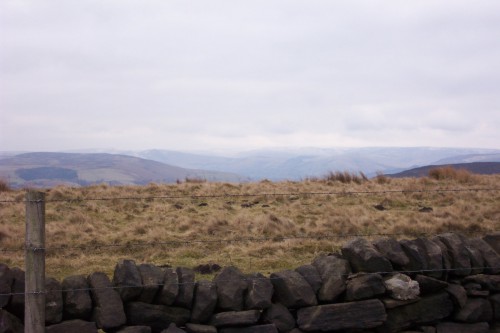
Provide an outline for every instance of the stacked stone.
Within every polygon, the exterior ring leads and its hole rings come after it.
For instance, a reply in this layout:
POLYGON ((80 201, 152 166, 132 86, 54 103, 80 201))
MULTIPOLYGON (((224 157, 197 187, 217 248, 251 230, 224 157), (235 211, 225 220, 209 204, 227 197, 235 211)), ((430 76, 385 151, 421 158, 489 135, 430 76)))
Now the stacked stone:
MULTIPOLYGON (((148 264, 137 265, 133 260, 122 260, 116 265, 112 281, 106 274, 97 272, 86 276, 69 276, 60 283, 54 279, 46 279, 46 332, 103 332, 226 333, 240 332, 244 333, 357 332, 494 332, 500 328, 500 233, 470 240, 457 234, 447 233, 429 239, 421 238, 400 241, 390 238, 379 239, 373 242, 359 237, 345 244, 339 253, 320 256, 309 265, 273 273, 268 278, 260 273, 245 275, 236 267, 224 267, 212 281, 204 280, 195 281, 195 272, 188 268, 159 267, 148 264)), ((0 332, 23 332, 24 288, 24 271, 0 263, 0 332)))

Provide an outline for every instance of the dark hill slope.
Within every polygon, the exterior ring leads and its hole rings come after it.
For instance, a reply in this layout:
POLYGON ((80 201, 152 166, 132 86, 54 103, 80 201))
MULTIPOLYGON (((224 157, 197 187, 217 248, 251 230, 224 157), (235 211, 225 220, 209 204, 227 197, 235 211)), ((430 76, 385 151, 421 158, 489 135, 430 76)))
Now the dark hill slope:
POLYGON ((99 153, 100 154, 56 153, 46 152, 48 153, 28 153, 0 159, 0 177, 6 179, 13 187, 28 186, 51 186, 55 184, 84 185, 103 182, 118 185, 142 185, 151 182, 163 182, 170 183, 188 178, 194 178, 205 179, 209 181, 217 181, 240 182, 246 179, 235 174, 221 172, 182 168, 158 162, 130 156, 99 153))
POLYGON ((401 172, 394 174, 386 175, 392 177, 421 177, 428 176, 431 169, 443 167, 452 167, 456 169, 464 169, 473 173, 478 174, 500 174, 500 162, 475 162, 473 163, 460 163, 456 164, 434 165, 430 165, 411 169, 401 172))

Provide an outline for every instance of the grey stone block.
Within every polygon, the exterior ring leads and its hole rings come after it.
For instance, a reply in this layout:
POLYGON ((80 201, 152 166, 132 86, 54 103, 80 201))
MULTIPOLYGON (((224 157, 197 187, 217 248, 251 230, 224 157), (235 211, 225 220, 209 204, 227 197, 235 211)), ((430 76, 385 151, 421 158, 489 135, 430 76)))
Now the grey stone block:
POLYGON ((102 328, 103 330, 107 330, 117 328, 125 324, 126 320, 125 314, 121 297, 113 287, 110 280, 106 274, 101 272, 94 272, 87 279, 89 284, 94 305, 92 317, 96 323, 98 328, 102 328))
POLYGON ((297 323, 300 329, 304 331, 317 331, 326 332, 339 330, 358 329, 368 329, 378 327, 385 321, 387 317, 383 303, 379 300, 367 300, 363 301, 346 303, 323 305, 304 308, 298 310, 297 315, 297 323))
POLYGON ((63 317, 70 319, 81 319, 86 320, 90 318, 92 311, 92 301, 87 280, 83 275, 74 275, 66 278, 62 281, 63 297, 63 317))
POLYGON ((275 273, 272 273, 270 277, 275 291, 275 297, 278 302, 289 308, 296 308, 308 306, 312 306, 317 304, 317 300, 314 292, 309 284, 299 273, 291 270, 287 270, 275 273))

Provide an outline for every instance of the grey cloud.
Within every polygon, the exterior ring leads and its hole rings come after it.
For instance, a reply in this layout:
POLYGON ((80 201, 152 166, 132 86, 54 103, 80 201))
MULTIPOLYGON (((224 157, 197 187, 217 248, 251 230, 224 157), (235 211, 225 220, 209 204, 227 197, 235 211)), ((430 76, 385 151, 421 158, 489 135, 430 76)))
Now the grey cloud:
POLYGON ((7 1, 0 3, 0 29, 7 32, 0 42, 0 114, 2 121, 0 146, 30 146, 21 139, 6 138, 24 129, 34 130, 29 120, 43 115, 51 126, 54 146, 68 135, 66 128, 80 124, 79 141, 118 138, 115 144, 126 141, 125 133, 149 133, 155 142, 179 140, 189 145, 209 141, 216 145, 250 145, 325 140, 362 145, 385 144, 388 136, 413 134, 407 142, 412 145, 424 144, 423 136, 442 140, 444 133, 460 133, 456 145, 480 142, 493 148, 500 142, 492 125, 500 123, 498 87, 500 79, 500 3, 493 1, 422 1, 416 2, 378 1, 263 1, 241 2, 225 0, 211 1, 87 1, 71 2, 59 1, 7 1), (480 118, 489 118, 486 124, 479 122, 480 118), (229 143, 226 138, 239 138, 229 143))

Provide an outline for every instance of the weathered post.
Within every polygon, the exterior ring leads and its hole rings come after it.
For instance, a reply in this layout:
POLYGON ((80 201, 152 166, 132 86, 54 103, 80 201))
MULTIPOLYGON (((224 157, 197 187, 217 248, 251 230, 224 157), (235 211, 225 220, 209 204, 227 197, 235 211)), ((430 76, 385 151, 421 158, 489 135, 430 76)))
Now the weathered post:
POLYGON ((29 190, 26 195, 26 223, 25 248, 25 332, 34 333, 43 333, 45 330, 45 193, 29 190))

